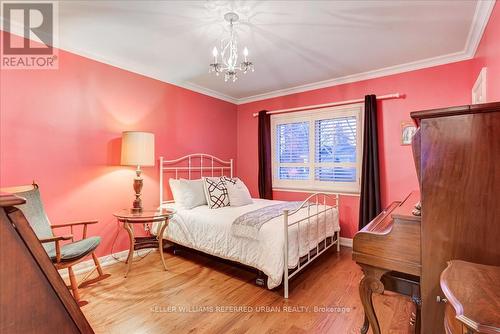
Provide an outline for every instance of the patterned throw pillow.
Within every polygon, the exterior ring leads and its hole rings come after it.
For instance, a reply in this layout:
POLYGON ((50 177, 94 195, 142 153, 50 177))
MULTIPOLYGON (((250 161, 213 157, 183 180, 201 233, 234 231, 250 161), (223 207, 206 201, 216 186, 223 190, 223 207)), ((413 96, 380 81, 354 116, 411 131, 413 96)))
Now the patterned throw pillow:
POLYGON ((227 189, 223 178, 204 178, 205 193, 208 205, 210 209, 215 209, 224 207, 229 206, 230 203, 227 189))

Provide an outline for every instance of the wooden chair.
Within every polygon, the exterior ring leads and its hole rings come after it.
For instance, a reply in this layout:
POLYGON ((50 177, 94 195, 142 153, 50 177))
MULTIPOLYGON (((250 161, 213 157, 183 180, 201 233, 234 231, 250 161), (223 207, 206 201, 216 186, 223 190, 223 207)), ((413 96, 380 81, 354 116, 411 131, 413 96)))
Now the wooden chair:
POLYGON ((74 297, 80 306, 86 305, 89 302, 80 300, 80 295, 78 289, 102 280, 110 276, 110 274, 104 274, 101 267, 98 259, 94 252, 101 240, 100 236, 87 237, 87 231, 88 225, 94 224, 98 221, 85 221, 71 222, 58 225, 51 225, 44 209, 40 194, 38 185, 34 183, 32 185, 0 189, 3 192, 10 193, 26 199, 26 203, 15 207, 21 210, 50 258, 57 270, 67 268, 69 276, 71 289, 74 297), (85 281, 78 286, 72 267, 76 264, 84 260, 90 253, 98 273, 98 277, 85 281), (82 240, 74 241, 73 229, 76 226, 83 226, 83 231, 82 240), (59 236, 54 235, 53 230, 68 227, 71 229, 71 234, 59 236), (70 243, 63 244, 61 242, 71 240, 70 243))

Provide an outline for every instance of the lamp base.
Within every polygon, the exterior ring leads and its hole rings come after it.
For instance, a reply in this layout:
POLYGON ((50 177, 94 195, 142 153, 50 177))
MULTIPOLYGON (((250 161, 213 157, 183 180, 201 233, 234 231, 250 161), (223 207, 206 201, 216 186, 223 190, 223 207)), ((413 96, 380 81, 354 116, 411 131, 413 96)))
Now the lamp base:
POLYGON ((144 210, 143 209, 142 207, 136 208, 134 207, 130 209, 130 212, 133 213, 140 213, 144 210))
POLYGON ((135 199, 133 202, 133 207, 131 208, 131 212, 134 213, 138 213, 142 212, 143 208, 142 207, 141 193, 143 185, 143 180, 141 177, 141 171, 139 166, 138 165, 136 172, 136 177, 134 180, 133 186, 135 193, 135 199))

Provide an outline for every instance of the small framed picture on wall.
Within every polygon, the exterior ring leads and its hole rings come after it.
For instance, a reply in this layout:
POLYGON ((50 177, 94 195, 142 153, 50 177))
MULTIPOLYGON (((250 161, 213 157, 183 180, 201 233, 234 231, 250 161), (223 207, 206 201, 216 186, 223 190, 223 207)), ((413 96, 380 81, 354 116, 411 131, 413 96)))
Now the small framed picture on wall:
POLYGON ((401 145, 410 145, 412 140, 413 136, 417 130, 416 125, 412 122, 408 121, 406 122, 402 122, 401 125, 401 145))

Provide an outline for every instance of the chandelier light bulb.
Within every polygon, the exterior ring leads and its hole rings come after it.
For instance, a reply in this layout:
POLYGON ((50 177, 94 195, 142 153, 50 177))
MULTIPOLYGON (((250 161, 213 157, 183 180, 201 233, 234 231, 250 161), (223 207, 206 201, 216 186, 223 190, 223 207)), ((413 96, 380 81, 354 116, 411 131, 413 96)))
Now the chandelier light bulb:
POLYGON ((247 60, 247 59, 249 52, 247 47, 245 47, 243 51, 245 63, 247 60))
POLYGON ((215 59, 217 58, 218 54, 218 52, 217 47, 214 47, 212 51, 212 54, 215 59))

